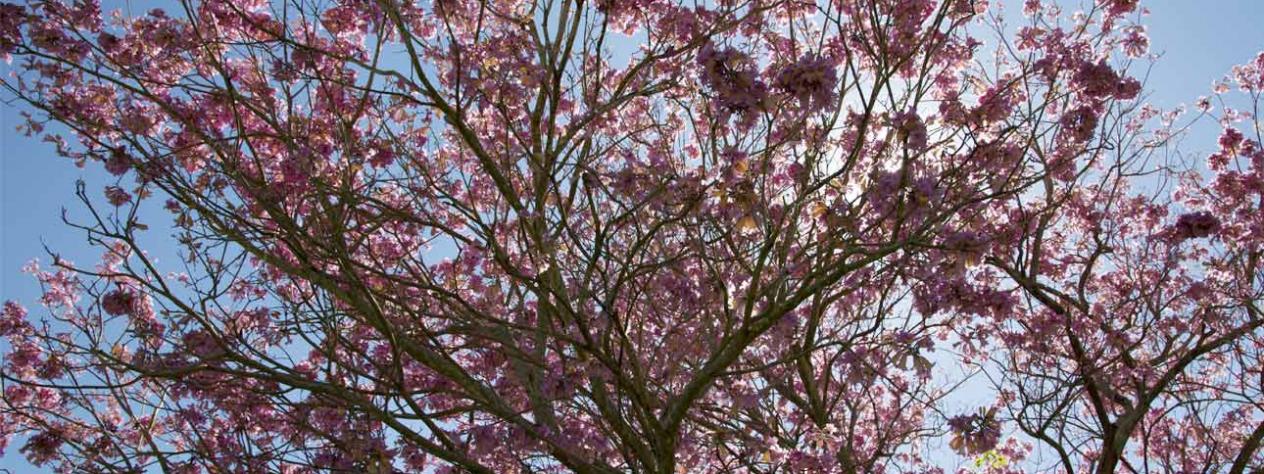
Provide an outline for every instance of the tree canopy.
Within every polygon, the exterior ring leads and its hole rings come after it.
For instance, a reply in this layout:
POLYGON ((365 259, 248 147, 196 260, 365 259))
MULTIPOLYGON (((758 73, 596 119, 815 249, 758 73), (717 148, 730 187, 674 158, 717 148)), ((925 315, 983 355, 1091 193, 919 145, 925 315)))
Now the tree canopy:
POLYGON ((26 268, 44 290, 38 302, 7 301, 0 312, 0 448, 61 472, 776 473, 985 472, 1257 472, 1264 467, 1264 317, 1260 308, 1264 229, 1264 150, 1256 111, 1264 89, 1264 53, 1236 69, 1189 112, 1148 106, 1139 73, 1151 59, 1139 1, 835 0, 181 0, 148 12, 104 11, 98 0, 34 0, 0 4, 0 51, 13 65, 2 89, 30 111, 22 131, 52 143, 58 154, 113 176, 105 189, 82 185, 74 198, 90 217, 69 222, 101 255, 90 263, 53 257, 26 268), (1220 121, 1223 132, 1212 156, 1182 155, 1175 139, 1197 118, 1220 121), (179 249, 177 260, 156 258, 140 241, 155 235, 179 249))

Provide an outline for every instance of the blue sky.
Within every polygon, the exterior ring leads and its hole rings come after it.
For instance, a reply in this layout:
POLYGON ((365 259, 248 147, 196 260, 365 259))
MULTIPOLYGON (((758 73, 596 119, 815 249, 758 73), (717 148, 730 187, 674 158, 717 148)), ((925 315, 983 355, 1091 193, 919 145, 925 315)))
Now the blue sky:
MULTIPOLYGON (((96 251, 89 250, 82 234, 66 227, 61 221, 62 207, 73 214, 82 209, 73 196, 76 179, 86 180, 90 193, 98 193, 108 176, 95 165, 80 170, 69 160, 57 157, 51 145, 14 131, 22 121, 19 107, 7 105, 0 109, 0 299, 16 299, 34 307, 39 289, 32 278, 20 272, 20 267, 36 256, 46 263, 45 245, 78 262, 91 262, 96 251)), ((1193 102, 1198 96, 1207 94, 1213 80, 1220 78, 1232 66, 1246 61, 1264 48, 1264 30, 1259 22, 1264 16, 1264 0, 1154 0, 1141 2, 1153 12, 1147 21, 1154 51, 1164 55, 1151 72, 1147 85, 1152 102, 1162 107, 1193 102)), ((1198 128, 1184 143, 1184 151, 1198 157, 1214 145, 1215 126, 1209 123, 1198 128)), ((18 472, 35 472, 18 458, 17 446, 10 446, 6 457, 0 458, 0 469, 8 468, 18 472)), ((9 66, 0 64, 0 73, 9 74, 9 66)), ((158 2, 132 2, 133 9, 141 5, 158 2)), ((106 9, 121 3, 108 1, 106 9)))

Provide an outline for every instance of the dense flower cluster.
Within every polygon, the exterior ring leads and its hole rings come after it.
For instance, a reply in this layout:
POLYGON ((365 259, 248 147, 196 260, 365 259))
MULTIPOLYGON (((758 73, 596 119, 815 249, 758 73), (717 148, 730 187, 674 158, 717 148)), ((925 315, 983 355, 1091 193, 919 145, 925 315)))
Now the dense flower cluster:
POLYGON ((794 62, 787 64, 779 69, 773 81, 773 86, 798 101, 798 104, 806 110, 813 111, 827 107, 835 97, 835 89, 837 81, 837 74, 836 69, 832 61, 825 57, 817 55, 805 55, 800 57, 794 62))
POLYGON ((908 148, 914 152, 919 152, 925 150, 928 144, 928 131, 926 125, 921 117, 914 111, 904 111, 893 115, 891 119, 892 126, 896 131, 898 139, 904 142, 908 148))
POLYGON ((995 409, 990 409, 976 414, 960 415, 949 418, 947 422, 949 430, 954 434, 949 446, 960 453, 967 455, 977 455, 990 451, 998 445, 1001 437, 1001 427, 995 418, 995 409))
POLYGON ((758 78, 758 73, 751 58, 733 48, 718 47, 713 43, 708 43, 699 50, 696 60, 700 69, 701 82, 714 94, 714 99, 722 117, 726 117, 730 114, 738 115, 745 122, 749 123, 764 106, 767 99, 767 88, 758 78))
POLYGON ((1181 240, 1188 239, 1203 238, 1213 235, 1220 227, 1220 221, 1215 216, 1208 212, 1204 211, 1181 214, 1174 224, 1172 230, 1176 238, 1181 240))
POLYGON ((1076 73, 1074 79, 1082 87, 1081 92, 1093 98, 1114 97, 1121 100, 1129 100, 1135 98, 1140 91, 1141 87, 1140 82, 1133 78, 1121 77, 1108 65, 1104 61, 1095 63, 1089 62, 1083 63, 1076 73))

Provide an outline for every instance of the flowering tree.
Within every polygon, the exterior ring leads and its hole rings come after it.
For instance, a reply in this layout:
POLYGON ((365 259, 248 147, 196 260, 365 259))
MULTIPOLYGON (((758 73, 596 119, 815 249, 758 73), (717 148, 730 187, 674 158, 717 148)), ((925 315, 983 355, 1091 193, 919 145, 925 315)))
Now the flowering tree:
POLYGON ((733 0, 287 1, 191 0, 135 16, 104 12, 95 0, 0 4, 0 49, 16 66, 3 87, 34 110, 24 127, 82 166, 102 166, 116 181, 102 190, 78 188, 90 219, 73 223, 103 255, 89 266, 58 259, 28 268, 44 289, 39 312, 9 301, 0 313, 4 353, 0 448, 13 438, 30 463, 86 472, 832 472, 937 471, 956 458, 992 471, 1245 472, 1264 467, 1264 315, 1260 311, 1264 149, 1255 117, 1228 107, 1235 86, 1255 105, 1264 89, 1264 55, 1239 68, 1202 110, 1226 124, 1219 150, 1204 167, 1167 158, 1177 119, 1140 103, 1142 84, 1126 72, 1148 47, 1136 0, 1100 0, 1073 14, 1037 0, 1025 1, 1021 18, 983 0, 733 0), (984 375, 996 390, 976 411, 954 412, 943 401, 980 377, 951 377, 953 366, 984 375), (160 261, 138 241, 164 231, 179 248, 180 262, 160 261))

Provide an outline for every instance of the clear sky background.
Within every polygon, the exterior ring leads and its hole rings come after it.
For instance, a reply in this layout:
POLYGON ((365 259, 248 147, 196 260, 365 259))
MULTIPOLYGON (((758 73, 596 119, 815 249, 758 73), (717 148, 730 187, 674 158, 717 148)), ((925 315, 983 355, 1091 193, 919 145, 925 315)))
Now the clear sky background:
MULTIPOLYGON (((91 263, 99 251, 89 249, 82 233, 66 227, 61 220, 63 207, 73 215, 84 210, 74 197, 75 181, 87 180, 90 196, 96 197, 108 177, 98 163, 79 169, 72 161, 56 156, 52 145, 16 132, 14 128, 22 123, 18 104, 9 102, 0 106, 0 299, 20 300, 38 315, 38 284, 19 269, 36 256, 46 264, 50 260, 44 250, 45 246, 76 262, 91 263)), ((1192 103, 1199 96, 1208 94, 1212 81, 1221 78, 1233 65, 1246 62, 1264 48, 1264 0, 1143 0, 1142 4, 1152 12, 1146 21, 1151 39, 1151 51, 1163 55, 1151 71, 1147 85, 1151 102, 1163 108, 1192 103)), ((1184 142, 1183 151, 1192 156, 1203 156, 1214 146, 1216 127, 1204 123, 1184 142)), ((41 472, 21 461, 17 442, 10 446, 0 461, 0 470, 9 469, 14 473, 41 472)), ((159 1, 131 2, 133 12, 143 11, 159 1)), ((120 7, 125 2, 106 0, 105 11, 120 7)), ((0 73, 10 74, 9 65, 0 65, 0 73)), ((170 249, 157 248, 158 254, 169 253, 170 249)), ((1016 0, 1003 0, 1008 5, 1018 5, 1016 0)))

